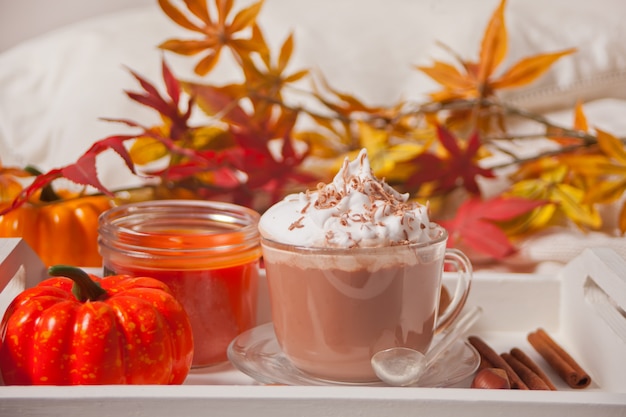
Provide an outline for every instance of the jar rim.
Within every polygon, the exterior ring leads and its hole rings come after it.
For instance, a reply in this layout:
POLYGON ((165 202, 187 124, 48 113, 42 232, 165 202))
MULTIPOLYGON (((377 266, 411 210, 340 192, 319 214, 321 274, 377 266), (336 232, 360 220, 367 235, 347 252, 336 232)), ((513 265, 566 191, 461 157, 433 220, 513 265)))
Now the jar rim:
POLYGON ((176 256, 191 257, 223 255, 227 252, 235 253, 249 250, 258 245, 259 235, 258 229, 259 213, 249 208, 231 203, 199 200, 154 200, 124 204, 111 208, 100 215, 98 222, 98 239, 101 247, 125 252, 140 257, 145 255, 145 250, 149 248, 150 256, 176 256))

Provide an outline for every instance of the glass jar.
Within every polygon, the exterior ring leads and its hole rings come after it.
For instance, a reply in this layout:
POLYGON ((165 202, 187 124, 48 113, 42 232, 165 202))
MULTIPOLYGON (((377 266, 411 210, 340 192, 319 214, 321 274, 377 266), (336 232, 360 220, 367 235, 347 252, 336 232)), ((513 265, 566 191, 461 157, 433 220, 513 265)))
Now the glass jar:
POLYGON ((260 250, 258 228, 259 214, 251 209, 228 203, 188 200, 163 200, 126 204, 106 211, 99 217, 98 240, 105 275, 122 274, 153 277, 167 284, 188 313, 192 326, 194 341, 193 368, 212 365, 227 361, 226 350, 232 339, 242 332, 253 327, 256 323, 260 250))

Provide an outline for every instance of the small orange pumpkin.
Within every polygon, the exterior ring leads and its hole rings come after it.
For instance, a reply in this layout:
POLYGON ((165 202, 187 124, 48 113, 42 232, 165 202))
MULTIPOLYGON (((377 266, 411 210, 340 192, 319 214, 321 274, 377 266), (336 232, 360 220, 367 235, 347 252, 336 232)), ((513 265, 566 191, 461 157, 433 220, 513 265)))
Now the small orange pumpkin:
POLYGON ((31 201, 16 209, 0 217, 0 237, 22 237, 39 256, 46 265, 64 264, 77 265, 88 267, 99 267, 103 263, 98 250, 97 237, 97 222, 100 214, 111 207, 111 198, 103 195, 91 195, 59 200, 53 202, 31 201))
MULTIPOLYGON (((49 184, 30 197, 28 202, 0 216, 0 237, 22 237, 40 257, 46 265, 65 264, 93 267, 101 266, 102 260, 98 250, 97 237, 97 221, 100 214, 112 206, 112 199, 104 195, 93 195, 87 196, 66 190, 55 190, 49 184)), ((9 205, 23 188, 18 179, 40 174, 38 170, 30 167, 25 168, 3 167, 0 163, 0 212, 9 205)))

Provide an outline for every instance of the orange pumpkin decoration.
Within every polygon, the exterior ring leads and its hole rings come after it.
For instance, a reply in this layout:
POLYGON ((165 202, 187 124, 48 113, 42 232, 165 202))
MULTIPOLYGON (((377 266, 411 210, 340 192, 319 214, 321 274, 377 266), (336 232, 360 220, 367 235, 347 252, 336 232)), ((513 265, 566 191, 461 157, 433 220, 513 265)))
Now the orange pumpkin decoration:
POLYGON ((99 384, 180 384, 185 380, 191 365, 193 353, 192 329, 187 315, 182 305, 177 301, 163 282, 149 277, 133 277, 121 275, 100 278, 70 266, 57 265, 50 268, 49 272, 52 277, 20 293, 9 306, 0 325, 0 367, 6 385, 76 385, 99 384))
POLYGON ((30 202, 0 217, 0 237, 22 237, 39 256, 46 265, 64 264, 77 265, 88 267, 99 267, 103 263, 98 251, 97 236, 97 221, 100 214, 111 207, 111 198, 101 195, 74 198, 47 203, 39 202, 30 202))
MULTIPOLYGON (((102 262, 97 243, 97 221, 100 214, 111 207, 112 201, 110 197, 103 195, 95 195, 85 196, 65 190, 54 190, 49 185, 33 195, 28 202, 0 217, 0 237, 22 237, 32 248, 46 265, 65 264, 89 267, 100 267, 102 262)), ((24 177, 38 174, 32 169, 3 168, 0 164, 0 211, 8 205, 10 201, 21 189, 16 180, 17 177, 24 177)))

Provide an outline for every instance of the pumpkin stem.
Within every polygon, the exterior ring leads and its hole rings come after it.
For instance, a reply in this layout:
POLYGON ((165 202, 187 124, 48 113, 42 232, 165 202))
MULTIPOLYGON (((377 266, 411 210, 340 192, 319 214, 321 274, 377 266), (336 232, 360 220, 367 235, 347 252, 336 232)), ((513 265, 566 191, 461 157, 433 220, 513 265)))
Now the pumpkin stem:
MULTIPOLYGON (((40 196, 40 201, 45 202, 51 202, 60 200, 61 198, 54 190, 51 184, 49 183, 42 188, 40 196)), ((32 175, 38 176, 42 174, 40 170, 32 166, 28 165, 23 170, 27 172, 32 175)))
POLYGON ((86 272, 79 268, 65 265, 53 265, 48 270, 49 275, 54 276, 66 277, 72 279, 73 283, 72 292, 78 300, 82 302, 89 301, 94 301, 104 299, 107 293, 100 284, 92 280, 90 276, 86 272))

